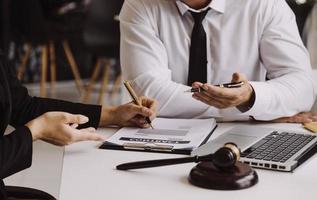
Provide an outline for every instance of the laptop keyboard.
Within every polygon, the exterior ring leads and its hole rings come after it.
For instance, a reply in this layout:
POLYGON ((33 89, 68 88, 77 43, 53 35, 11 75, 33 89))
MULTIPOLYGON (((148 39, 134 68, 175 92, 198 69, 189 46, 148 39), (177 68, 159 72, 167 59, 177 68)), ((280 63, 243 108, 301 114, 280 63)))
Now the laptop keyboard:
POLYGON ((295 154, 299 151, 312 140, 317 136, 300 134, 285 132, 279 132, 275 131, 270 134, 243 152, 242 151, 241 157, 252 159, 268 161, 279 162, 284 163, 295 154))

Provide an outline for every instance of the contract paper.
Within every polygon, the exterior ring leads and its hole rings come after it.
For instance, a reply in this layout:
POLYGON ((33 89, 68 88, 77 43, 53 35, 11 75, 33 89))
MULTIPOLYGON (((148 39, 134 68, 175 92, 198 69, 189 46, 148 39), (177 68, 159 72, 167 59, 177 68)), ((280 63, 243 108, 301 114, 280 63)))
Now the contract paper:
POLYGON ((157 118, 151 122, 154 129, 149 128, 145 129, 129 127, 121 128, 120 130, 107 140, 107 142, 122 146, 130 146, 130 147, 134 145, 138 146, 159 147, 171 147, 174 149, 194 149, 200 146, 209 137, 216 126, 216 123, 214 119, 179 119, 161 118, 157 118))

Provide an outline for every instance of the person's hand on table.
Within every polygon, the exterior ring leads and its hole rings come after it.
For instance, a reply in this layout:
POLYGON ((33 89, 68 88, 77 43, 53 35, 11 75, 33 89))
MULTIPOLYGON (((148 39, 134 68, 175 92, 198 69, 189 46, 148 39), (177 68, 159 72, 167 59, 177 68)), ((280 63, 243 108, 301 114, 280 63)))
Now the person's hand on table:
POLYGON ((206 83, 205 84, 198 82, 193 83, 192 88, 203 88, 203 92, 196 92, 192 95, 195 99, 200 101, 211 106, 215 107, 219 109, 223 109, 231 107, 237 107, 241 112, 245 112, 250 109, 253 105, 254 101, 254 92, 252 87, 247 80, 243 75, 235 72, 232 76, 232 83, 243 81, 245 84, 238 88, 223 88, 206 83))
POLYGON ((307 112, 302 112, 290 117, 284 117, 273 120, 270 122, 283 123, 304 123, 317 122, 317 113, 307 112))
POLYGON ((101 118, 100 122, 100 126, 104 127, 105 126, 112 125, 121 126, 119 127, 126 126, 136 126, 144 128, 146 128, 150 126, 146 122, 144 117, 148 117, 152 120, 156 117, 157 101, 146 97, 139 97, 139 99, 143 106, 139 106, 133 103, 133 102, 117 106, 111 107, 104 107, 102 110, 101 118))
POLYGON ((87 123, 89 119, 85 116, 81 115, 74 115, 69 113, 63 112, 48 112, 44 114, 27 123, 26 125, 30 130, 32 135, 33 141, 42 140, 55 145, 62 146, 71 144, 76 142, 83 141, 93 140, 94 141, 103 141, 106 139, 102 135, 95 133, 95 128, 91 127, 83 129, 77 129, 78 125, 81 124, 87 123))

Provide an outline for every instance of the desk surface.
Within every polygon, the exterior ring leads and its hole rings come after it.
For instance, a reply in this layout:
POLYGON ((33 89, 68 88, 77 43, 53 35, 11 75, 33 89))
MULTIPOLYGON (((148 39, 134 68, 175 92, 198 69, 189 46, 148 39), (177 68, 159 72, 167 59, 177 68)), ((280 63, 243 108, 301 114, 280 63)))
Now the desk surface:
MULTIPOLYGON (((281 199, 296 200, 300 199, 311 200, 316 199, 317 194, 316 190, 317 182, 317 155, 306 162, 292 173, 278 172, 257 169, 259 177, 259 183, 255 186, 248 189, 237 191, 218 191, 199 188, 191 185, 187 180, 188 173, 195 164, 187 164, 172 166, 132 171, 119 171, 115 170, 115 166, 121 163, 139 160, 177 157, 177 155, 108 150, 101 150, 96 148, 100 143, 92 142, 83 142, 66 147, 65 149, 59 199, 62 200, 86 200, 116 199, 120 200, 127 199, 150 200, 161 199, 177 199, 181 200, 192 199, 206 200, 215 199, 241 200, 252 199, 263 200, 280 198, 281 199)), ((290 124, 266 124, 265 126, 284 128, 303 131, 303 129, 299 129, 300 125, 290 124)), ((231 128, 234 124, 226 123, 222 123, 216 130, 211 139, 231 128)), ((110 129, 99 130, 102 134, 111 135, 116 130, 110 129)))
POLYGON ((60 191, 59 193, 60 187, 61 178, 63 163, 63 158, 64 148, 51 145, 46 143, 42 141, 38 141, 33 144, 33 157, 32 166, 29 168, 20 172, 9 177, 4 180, 5 184, 8 185, 28 187, 39 189, 45 191, 49 193, 55 197, 59 197, 60 191))

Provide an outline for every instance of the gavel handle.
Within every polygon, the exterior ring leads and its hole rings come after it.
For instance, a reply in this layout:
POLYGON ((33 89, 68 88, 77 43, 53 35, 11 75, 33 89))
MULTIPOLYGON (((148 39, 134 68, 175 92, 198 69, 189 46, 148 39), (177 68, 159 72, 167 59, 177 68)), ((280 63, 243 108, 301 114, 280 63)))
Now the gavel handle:
POLYGON ((179 164, 193 162, 197 162, 197 156, 193 157, 189 157, 179 158, 167 159, 153 160, 134 162, 126 163, 116 166, 116 169, 121 170, 127 170, 134 169, 147 168, 163 166, 179 164))

